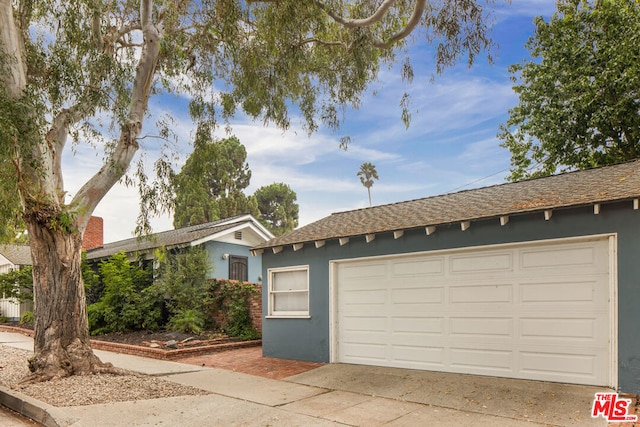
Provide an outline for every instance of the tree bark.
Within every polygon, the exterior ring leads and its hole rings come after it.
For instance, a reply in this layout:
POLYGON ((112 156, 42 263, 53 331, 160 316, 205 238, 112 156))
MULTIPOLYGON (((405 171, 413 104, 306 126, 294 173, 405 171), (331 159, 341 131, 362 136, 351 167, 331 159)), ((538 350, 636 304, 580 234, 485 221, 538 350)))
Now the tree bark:
POLYGON ((80 375, 104 372, 121 372, 110 364, 103 363, 93 353, 89 338, 84 289, 81 272, 81 238, 79 233, 71 233, 61 228, 52 229, 51 225, 41 222, 34 218, 26 218, 26 223, 30 238, 30 244, 33 263, 35 336, 34 341, 34 357, 29 360, 29 367, 32 374, 23 381, 27 383, 43 381, 75 375, 80 375))

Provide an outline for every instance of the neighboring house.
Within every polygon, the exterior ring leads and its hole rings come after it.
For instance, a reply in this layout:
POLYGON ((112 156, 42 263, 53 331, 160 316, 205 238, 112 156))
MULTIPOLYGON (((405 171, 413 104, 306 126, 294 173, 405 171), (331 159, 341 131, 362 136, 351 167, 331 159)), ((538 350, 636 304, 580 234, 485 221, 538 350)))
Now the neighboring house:
MULTIPOLYGON (((9 244, 0 244, 0 274, 4 274, 32 264, 30 249, 28 245, 9 244)), ((0 315, 8 318, 12 320, 18 320, 26 311, 33 311, 33 301, 25 301, 21 303, 16 298, 5 298, 5 295, 0 295, 0 315)))
POLYGON ((250 249, 254 246, 261 244, 274 236, 252 216, 247 214, 203 224, 157 233, 141 238, 133 238, 105 244, 101 247, 87 251, 87 261, 95 263, 104 260, 121 251, 126 253, 131 260, 155 261, 156 249, 163 249, 171 251, 192 246, 203 245, 208 252, 212 270, 209 277, 260 283, 262 279, 262 265, 260 256, 251 256, 250 249))
POLYGON ((263 286, 263 352, 265 356, 314 361, 363 364, 605 386, 631 393, 640 392, 640 202, 640 160, 618 165, 505 184, 335 214, 254 247, 254 252, 263 254, 263 270, 268 286, 263 286))

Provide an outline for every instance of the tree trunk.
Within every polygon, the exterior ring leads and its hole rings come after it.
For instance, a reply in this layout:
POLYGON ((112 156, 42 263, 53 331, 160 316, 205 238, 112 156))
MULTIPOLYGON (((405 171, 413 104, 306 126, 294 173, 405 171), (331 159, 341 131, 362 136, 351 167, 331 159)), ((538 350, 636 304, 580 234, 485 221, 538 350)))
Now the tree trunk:
POLYGON ((104 372, 119 372, 109 364, 104 364, 93 354, 89 336, 84 287, 81 275, 81 233, 66 232, 62 227, 53 227, 27 219, 33 265, 35 322, 34 357, 29 360, 29 367, 32 373, 23 382, 36 382, 76 375, 104 372))

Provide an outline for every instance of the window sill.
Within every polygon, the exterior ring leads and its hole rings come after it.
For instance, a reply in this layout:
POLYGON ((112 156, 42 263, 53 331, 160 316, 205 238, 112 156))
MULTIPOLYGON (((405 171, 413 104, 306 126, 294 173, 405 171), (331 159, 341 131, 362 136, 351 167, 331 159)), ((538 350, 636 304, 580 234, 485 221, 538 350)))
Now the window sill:
POLYGON ((268 315, 264 317, 267 319, 309 319, 312 317, 309 315, 268 315))

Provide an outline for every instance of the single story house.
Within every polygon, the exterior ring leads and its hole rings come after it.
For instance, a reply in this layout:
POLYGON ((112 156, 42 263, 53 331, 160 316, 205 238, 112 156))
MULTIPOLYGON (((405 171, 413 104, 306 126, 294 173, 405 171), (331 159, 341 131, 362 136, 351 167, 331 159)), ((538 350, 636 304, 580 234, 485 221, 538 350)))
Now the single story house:
MULTIPOLYGON (((17 270, 27 266, 32 265, 30 248, 28 245, 14 244, 0 244, 0 274, 4 274, 13 270, 17 270)), ((12 320, 19 320, 24 313, 28 311, 33 311, 33 301, 25 301, 21 302, 14 298, 9 298, 5 295, 0 295, 0 315, 8 318, 12 320)))
POLYGON ((250 251, 251 247, 261 244, 274 237, 272 233, 256 220, 252 215, 246 214, 207 223, 156 233, 140 238, 133 238, 105 244, 100 247, 86 251, 87 262, 94 263, 107 259, 118 252, 125 252, 131 260, 155 261, 155 251, 160 248, 171 251, 193 246, 204 245, 208 253, 212 269, 210 273, 210 278, 217 278, 262 283, 262 271, 261 256, 252 257, 250 251))
POLYGON ((615 165, 338 213, 253 247, 261 255, 268 286, 263 286, 263 352, 265 356, 314 361, 362 364, 604 386, 632 393, 640 391, 640 160, 615 165))

